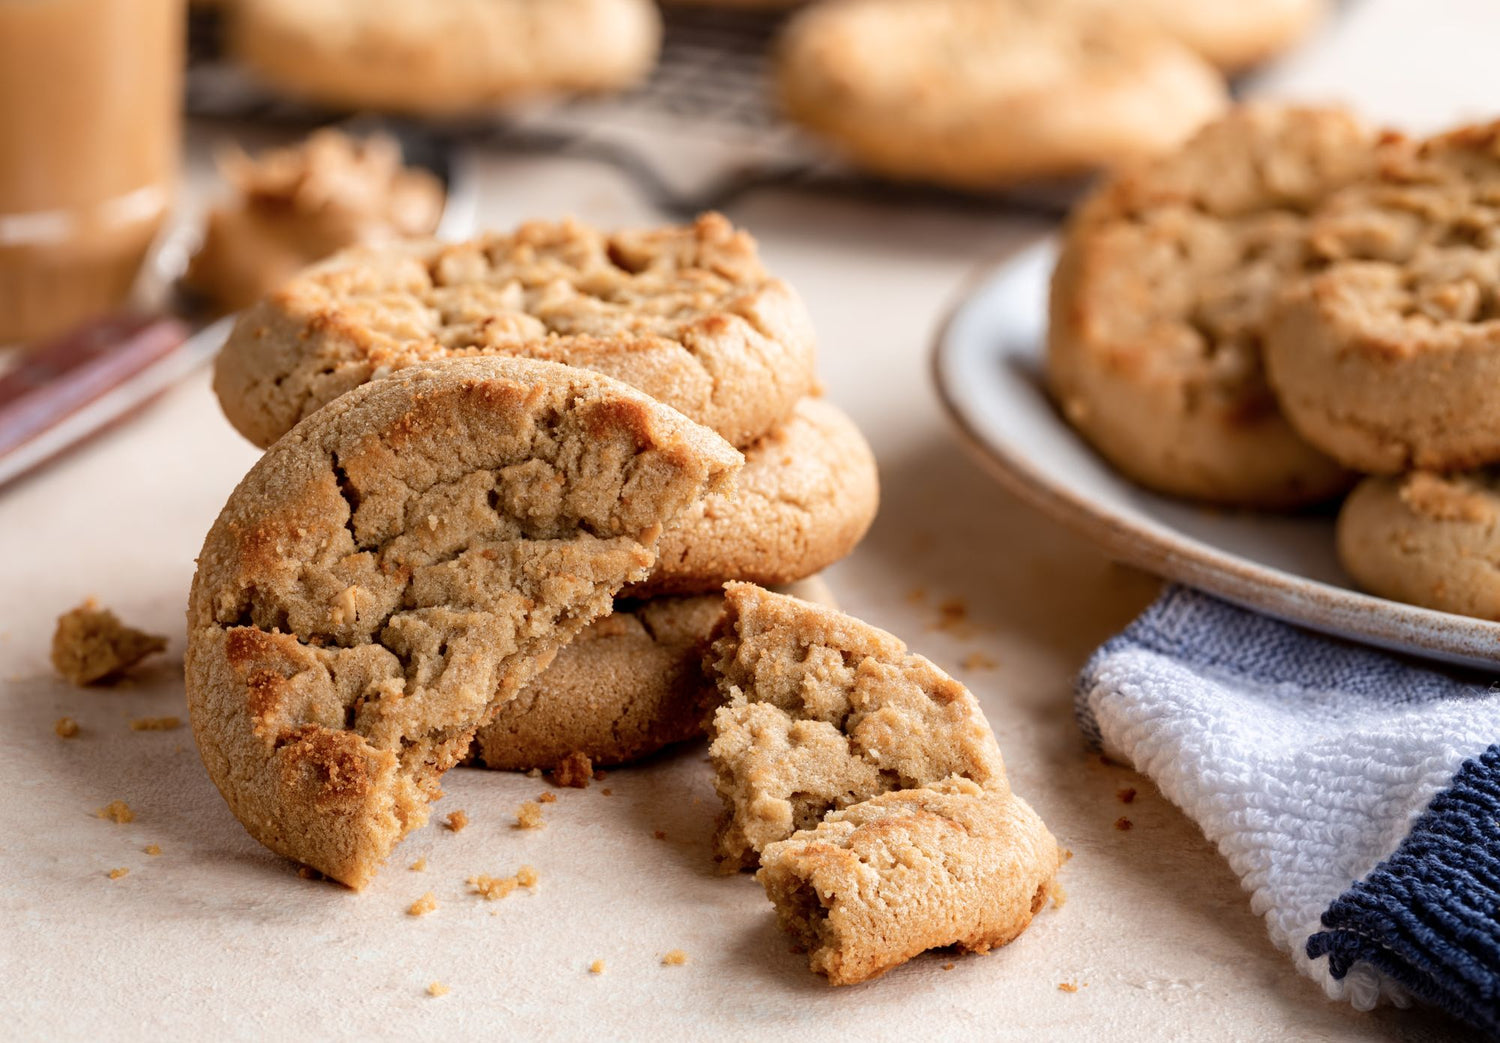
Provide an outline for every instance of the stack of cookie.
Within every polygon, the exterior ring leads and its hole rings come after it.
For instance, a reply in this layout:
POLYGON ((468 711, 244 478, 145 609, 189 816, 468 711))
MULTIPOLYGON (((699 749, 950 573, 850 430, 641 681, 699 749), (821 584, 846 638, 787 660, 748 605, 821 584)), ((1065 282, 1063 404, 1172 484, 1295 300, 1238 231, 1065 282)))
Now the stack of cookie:
POLYGON ((1110 181, 1073 216, 1053 280, 1048 360, 1049 382, 1067 419, 1124 474, 1155 490, 1225 506, 1284 510, 1328 501, 1362 480, 1340 514, 1338 548, 1347 571, 1374 593, 1443 610, 1500 619, 1500 540, 1493 525, 1500 505, 1487 465, 1500 463, 1500 397, 1494 371, 1500 355, 1500 205, 1500 124, 1463 128, 1423 141, 1372 133, 1341 110, 1253 106, 1231 112, 1173 154, 1110 181))
POLYGON ((465 356, 524 356, 579 366, 618 378, 712 429, 745 454, 733 495, 712 494, 692 504, 662 533, 652 574, 622 591, 615 613, 589 628, 559 654, 557 663, 481 730, 474 751, 479 762, 501 769, 550 768, 572 752, 583 752, 596 764, 621 764, 698 734, 712 689, 697 666, 730 579, 779 586, 809 578, 853 549, 873 520, 878 498, 875 462, 861 433, 841 410, 818 397, 812 325, 796 292, 761 266, 753 239, 712 213, 685 227, 605 234, 573 222, 537 223, 453 246, 428 242, 346 251, 299 275, 242 315, 218 360, 214 386, 229 420, 252 441, 265 446, 353 387, 424 361, 465 356))

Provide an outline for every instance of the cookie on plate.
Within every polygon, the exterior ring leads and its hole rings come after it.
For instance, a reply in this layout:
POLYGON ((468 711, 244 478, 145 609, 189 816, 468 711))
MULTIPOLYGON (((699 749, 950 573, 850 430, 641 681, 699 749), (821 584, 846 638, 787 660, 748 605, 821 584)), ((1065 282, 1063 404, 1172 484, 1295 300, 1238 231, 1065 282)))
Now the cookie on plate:
POLYGON ((1317 268, 1287 290, 1267 331, 1266 350, 1270 378, 1285 414, 1307 440, 1355 470, 1392 475, 1409 469, 1464 470, 1500 460, 1500 203, 1500 122, 1462 128, 1422 142, 1388 141, 1377 174, 1330 197, 1313 216, 1309 235, 1317 268))
POLYGON ((809 397, 798 403, 792 415, 763 438, 744 449, 745 463, 732 493, 707 496, 690 507, 667 528, 658 547, 658 562, 649 579, 628 589, 633 597, 718 591, 727 580, 741 580, 769 586, 795 582, 820 571, 850 553, 871 525, 878 506, 878 475, 870 448, 851 419, 833 404, 809 397))
POLYGON ((1342 110, 1252 105, 1236 109, 1204 129, 1177 152, 1112 179, 1083 203, 1070 222, 1052 281, 1047 362, 1048 383, 1065 417, 1100 453, 1129 478, 1157 491, 1223 505, 1259 508, 1288 508, 1325 500, 1345 490, 1352 480, 1335 462, 1301 439, 1281 414, 1263 372, 1262 345, 1276 294, 1306 260, 1306 211, 1373 168, 1375 144, 1372 134, 1342 110))
POLYGON ((892 791, 829 814, 820 824, 765 847, 757 877, 774 905, 779 923, 809 955, 810 967, 836 985, 856 984, 878 976, 926 950, 950 945, 978 954, 1006 944, 1022 933, 1049 899, 1064 855, 1037 813, 1013 793, 989 793, 967 779, 950 778, 923 788, 892 791))
POLYGON ((624 89, 646 78, 654 63, 660 39, 660 17, 651 0, 455 0, 237 0, 231 11, 230 48, 235 57, 271 86, 300 98, 341 109, 372 109, 418 115, 452 114, 510 102, 519 97, 556 92, 594 92, 624 89))
POLYGON ((619 382, 582 370, 527 359, 475 358, 415 366, 343 396, 270 448, 235 490, 205 540, 191 592, 186 677, 190 715, 203 762, 236 816, 259 842, 357 889, 368 882, 401 836, 424 823, 444 772, 466 754, 475 731, 549 663, 559 648, 610 607, 618 588, 648 572, 661 528, 699 495, 724 488, 740 464, 741 456, 718 436, 619 382))
POLYGON ((1500 621, 1500 574, 1494 565, 1500 558, 1500 474, 1482 470, 1448 475, 1419 471, 1396 477, 1370 477, 1361 482, 1344 502, 1337 523, 1337 551, 1342 565, 1363 589, 1382 597, 1467 616, 1500 621))
POLYGON ((1008 792, 1003 763, 994 735, 971 692, 891 635, 837 611, 739 582, 726 585, 726 610, 706 660, 723 698, 709 728, 716 789, 725 804, 715 839, 716 854, 725 873, 755 865, 764 846, 816 825, 827 813, 893 789, 917 788, 957 774, 997 793, 1008 792))
POLYGON ((1222 77, 1197 55, 1146 21, 1075 3, 1041 3, 1022 0, 827 0, 796 14, 781 40, 776 72, 778 93, 788 115, 862 167, 891 178, 983 190, 1030 178, 1069 175, 1162 152, 1180 143, 1227 104, 1222 77))
MULTIPOLYGON (((559 652, 551 665, 477 733, 470 757, 481 766, 502 770, 550 769, 568 755, 582 751, 595 766, 619 765, 642 759, 672 744, 703 736, 707 715, 716 702, 715 687, 703 670, 703 659, 712 633, 723 612, 723 593, 639 600, 617 599, 613 615, 598 619, 559 652)), ((786 592, 822 605, 834 605, 826 585, 817 577, 787 586, 786 592)))
POLYGON ((1120 11, 1136 11, 1152 19, 1164 30, 1222 69, 1233 71, 1267 60, 1288 49, 1315 27, 1327 13, 1328 0, 1257 0, 1251 3, 1235 0, 1131 0, 1127 3, 1103 0, 1120 11))
POLYGON ((814 334, 803 304, 790 286, 766 273, 751 237, 717 214, 706 214, 690 225, 606 234, 572 221, 527 223, 511 234, 492 234, 460 244, 419 243, 349 250, 307 270, 241 316, 218 359, 213 385, 228 419, 251 441, 266 446, 303 418, 351 388, 418 362, 457 355, 523 355, 596 370, 624 381, 718 432, 735 445, 748 445, 784 419, 800 399, 816 389, 814 334))

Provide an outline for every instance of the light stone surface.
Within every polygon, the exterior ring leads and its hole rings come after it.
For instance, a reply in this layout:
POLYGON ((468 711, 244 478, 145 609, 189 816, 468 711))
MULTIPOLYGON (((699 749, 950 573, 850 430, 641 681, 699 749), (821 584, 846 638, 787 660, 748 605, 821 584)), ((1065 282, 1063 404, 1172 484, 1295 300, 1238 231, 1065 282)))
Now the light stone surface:
MULTIPOLYGON (((618 772, 584 790, 554 790, 542 779, 463 769, 449 773, 434 819, 463 808, 470 824, 457 834, 434 823, 410 836, 391 865, 361 894, 305 879, 246 835, 210 783, 186 730, 132 732, 129 718, 185 714, 180 667, 191 560, 225 498, 256 454, 220 416, 202 373, 112 435, 0 496, 0 790, 0 1013, 8 1039, 355 1037, 359 1036, 833 1039, 1448 1039, 1453 1026, 1427 1013, 1386 1010, 1367 1016, 1330 1002, 1273 947, 1230 871, 1193 825, 1139 776, 1087 754, 1071 717, 1071 679, 1087 653, 1147 603, 1155 582, 1120 568, 995 487, 958 449, 929 386, 927 350, 937 322, 977 265, 1002 258, 1044 227, 938 205, 891 211, 852 199, 766 192, 745 198, 729 214, 760 238, 768 263, 806 297, 821 338, 821 371, 830 396, 864 427, 881 466, 882 511, 866 543, 827 576, 842 607, 897 636, 972 687, 995 727, 1013 784, 1074 856, 1061 873, 1067 904, 1044 912, 1018 941, 987 956, 926 955, 867 986, 835 991, 791 952, 757 883, 716 876, 708 847, 717 806, 702 746, 618 772), (172 635, 170 650, 121 690, 78 690, 53 677, 46 655, 55 618, 91 593, 140 628, 172 635), (464 882, 472 875, 511 876, 524 863, 537 868, 538 886, 486 903, 464 882), (555 791, 538 831, 512 829, 519 804, 555 791), (119 798, 136 812, 128 825, 95 818, 94 810, 119 798), (76 739, 57 738, 52 724, 66 714, 81 724, 76 739), (966 619, 938 628, 949 599, 966 607, 966 619), (438 908, 418 918, 405 909, 430 890, 438 908), (670 949, 686 951, 685 966, 661 965, 670 949), (1128 786, 1139 793, 1127 808, 1115 794, 1128 786)), ((1277 93, 1371 101, 1368 113, 1426 127, 1471 114, 1486 94, 1500 12, 1473 0, 1437 6, 1372 0, 1350 5, 1339 28, 1269 83, 1277 93), (1370 57, 1418 40, 1427 49, 1396 67, 1370 57)), ((581 162, 499 157, 487 162, 487 225, 568 212, 603 225, 657 221, 617 172, 581 162)))

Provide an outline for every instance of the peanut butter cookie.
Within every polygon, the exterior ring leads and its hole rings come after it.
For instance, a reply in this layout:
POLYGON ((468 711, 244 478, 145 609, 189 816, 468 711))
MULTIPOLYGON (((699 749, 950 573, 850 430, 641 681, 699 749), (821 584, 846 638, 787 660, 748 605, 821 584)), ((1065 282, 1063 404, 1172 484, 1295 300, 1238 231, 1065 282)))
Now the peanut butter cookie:
POLYGON ((1327 14, 1328 0, 1258 0, 1250 4, 1239 0, 1131 0, 1128 4, 1113 0, 1097 0, 1123 12, 1136 12, 1155 21, 1162 29, 1222 69, 1235 71, 1267 60, 1286 50, 1307 34, 1327 14))
POLYGON ((450 356, 511 355, 544 359, 595 370, 624 381, 717 431, 735 445, 747 445, 771 431, 816 386, 814 337, 809 317, 793 289, 764 271, 753 240, 718 214, 706 214, 691 225, 606 234, 571 221, 526 223, 511 235, 493 234, 461 244, 420 243, 344 252, 308 270, 241 316, 218 359, 213 387, 234 427, 258 445, 268 445, 299 420, 351 388, 425 360, 450 356))
POLYGON ((1177 152, 1109 181, 1084 203, 1070 222, 1052 284, 1047 365, 1049 384, 1066 418, 1100 453, 1129 478, 1160 492, 1230 506, 1282 509, 1325 500, 1341 492, 1353 480, 1333 461, 1302 440, 1282 416, 1263 372, 1262 347, 1269 311, 1282 285, 1306 260, 1306 214, 1330 193, 1368 173, 1374 164, 1374 137, 1341 110, 1250 105, 1208 126, 1177 152))
POLYGON ((1270 378, 1286 416, 1306 439, 1353 470, 1390 475, 1409 469, 1464 470, 1500 460, 1500 171, 1500 122, 1467 127, 1422 142, 1388 141, 1376 174, 1329 197, 1312 218, 1309 237, 1315 263, 1313 274, 1289 287, 1269 326, 1266 351, 1270 378))
POLYGON ((1222 77, 1198 56, 1145 19, 1121 17, 1114 8, 1034 0, 826 0, 794 16, 781 42, 776 77, 786 113, 860 166, 892 178, 984 190, 1030 178, 1073 174, 1162 152, 1177 145, 1227 104, 1222 77))
POLYGON ((558 649, 609 607, 618 588, 648 572, 662 526, 705 491, 721 491, 740 465, 740 455, 716 435, 627 386, 597 374, 529 359, 472 358, 416 366, 351 391, 273 445, 237 487, 205 540, 190 597, 186 695, 203 763, 236 815, 257 841, 357 889, 368 882, 401 836, 424 823, 444 772, 466 754, 475 731, 548 664, 558 649))
POLYGON ((706 661, 724 700, 712 719, 710 757, 716 773, 715 788, 726 805, 714 843, 724 872, 754 865, 766 845, 813 827, 828 813, 893 789, 917 788, 957 774, 999 794, 1008 792, 1001 755, 989 726, 971 692, 923 658, 909 653, 897 638, 841 613, 743 583, 727 584, 725 614, 706 661))
POLYGON ((1361 587, 1379 596, 1467 616, 1500 621, 1500 474, 1484 470, 1446 475, 1418 471, 1397 477, 1368 477, 1348 496, 1338 518, 1337 545, 1340 562, 1361 587))
POLYGON ((954 777, 920 788, 888 792, 829 814, 820 824, 764 848, 757 878, 774 904, 779 924, 808 952, 810 967, 836 985, 856 984, 880 975, 928 949, 952 945, 979 954, 1008 943, 1022 933, 1047 902, 1063 856, 1054 838, 1034 811, 1015 794, 988 792, 967 779, 954 777))

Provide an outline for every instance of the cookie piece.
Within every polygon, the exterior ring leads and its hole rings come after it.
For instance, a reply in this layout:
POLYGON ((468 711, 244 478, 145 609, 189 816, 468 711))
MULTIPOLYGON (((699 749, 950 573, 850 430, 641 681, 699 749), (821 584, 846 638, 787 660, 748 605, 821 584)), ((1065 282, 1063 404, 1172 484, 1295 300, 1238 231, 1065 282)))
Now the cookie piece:
POLYGON ((1500 475, 1491 470, 1444 475, 1420 471, 1397 477, 1370 477, 1361 482, 1343 504, 1337 523, 1337 551, 1342 565, 1361 587, 1378 596, 1457 614, 1500 621, 1500 575, 1494 567, 1500 556, 1500 475))
POLYGON ((605 234, 572 221, 527 223, 510 235, 492 234, 461 244, 422 243, 348 251, 312 268, 241 316, 218 359, 213 383, 226 417, 255 444, 268 445, 302 418, 351 388, 418 362, 457 355, 518 355, 592 369, 623 380, 717 431, 735 445, 747 445, 768 432, 816 387, 812 322, 794 291, 762 268, 753 239, 718 214, 706 214, 690 225, 605 234))
POLYGON ((1388 141, 1375 175, 1328 198, 1312 219, 1309 237, 1318 271, 1289 287, 1269 326, 1266 347, 1269 375, 1285 414, 1307 440, 1356 471, 1391 475, 1408 469, 1465 470, 1500 460, 1500 193, 1500 122, 1463 128, 1422 142, 1388 141))
POLYGON ((186 695, 203 763, 236 815, 258 841, 356 889, 366 884, 401 836, 424 823, 443 773, 467 752, 475 731, 549 663, 557 649, 604 612, 621 585, 646 574, 661 527, 702 492, 722 490, 740 464, 740 455, 717 436, 635 390, 597 374, 534 360, 477 357, 418 366, 350 392, 272 446, 237 487, 205 540, 190 597, 186 695))
POLYGON ((220 158, 220 175, 232 188, 233 198, 209 211, 202 245, 193 256, 182 282, 224 312, 247 307, 312 263, 351 245, 434 233, 445 203, 442 183, 429 171, 403 166, 400 143, 384 134, 358 139, 325 127, 294 146, 269 150, 253 159, 237 149, 220 158))
POLYGON ((861 166, 888 177, 973 189, 990 189, 1028 178, 1073 174, 1162 152, 1176 145, 1227 105, 1221 76, 1194 53, 1146 21, 1120 17, 1112 10, 1027 0, 827 0, 794 16, 780 44, 776 70, 777 88, 786 114, 861 166))
POLYGON ((1252 105, 1235 109, 1171 155, 1112 179, 1085 202, 1071 220, 1052 282, 1047 363, 1049 385, 1066 418, 1110 463, 1133 480, 1161 492, 1231 506, 1284 509, 1329 499, 1353 481, 1339 466, 1300 438, 1280 413, 1264 375, 1261 352, 1270 311, 1281 284, 1306 261, 1304 214, 1333 191, 1368 173, 1374 162, 1374 139, 1367 130, 1343 110, 1252 105))
MULTIPOLYGON (((560 651, 549 667, 477 733, 470 759, 487 768, 516 771, 551 768, 568 755, 581 752, 595 765, 612 766, 642 759, 672 744, 701 737, 706 729, 706 715, 716 702, 716 689, 703 670, 704 653, 723 611, 723 593, 646 600, 617 599, 613 614, 595 621, 560 651)), ((787 586, 788 593, 819 604, 834 606, 833 596, 821 579, 816 577, 787 586)))
POLYGON ((999 794, 1008 791, 1000 750, 973 694, 892 636, 840 612, 742 583, 726 584, 725 613, 706 660, 723 700, 712 719, 710 758, 715 770, 715 787, 725 805, 714 844, 723 871, 753 866, 766 845, 816 825, 827 812, 866 800, 888 790, 920 787, 957 774, 999 794))
POLYGON ((951 946, 979 954, 1008 943, 1021 934, 1047 902, 1064 855, 1036 812, 1014 794, 987 792, 967 779, 951 778, 924 788, 888 792, 828 815, 820 824, 765 847, 757 877, 775 907, 779 924, 809 955, 810 967, 834 985, 856 984, 880 975, 928 949, 951 946))
POLYGON ((51 660, 58 673, 73 684, 83 686, 113 679, 148 656, 166 650, 167 639, 123 624, 112 611, 100 607, 95 599, 89 598, 81 605, 58 617, 51 648, 51 660))
POLYGON ((1128 4, 1119 4, 1112 0, 1102 0, 1116 8, 1149 17, 1165 31, 1222 69, 1236 71, 1272 58, 1288 49, 1311 31, 1325 17, 1329 4, 1324 0, 1259 0, 1251 4, 1238 0, 1133 0, 1128 4))
POLYGON ((658 564, 649 579, 628 589, 633 597, 718 591, 727 580, 742 580, 770 587, 810 577, 850 553, 867 532, 878 507, 878 477, 874 457, 858 428, 839 408, 817 398, 800 401, 789 418, 744 451, 746 462, 731 494, 707 496, 690 507, 667 528, 658 547, 658 564))
POLYGON ((300 98, 341 109, 371 109, 417 115, 446 115, 488 107, 539 93, 614 91, 643 81, 654 64, 660 37, 660 18, 654 4, 646 0, 430 0, 237 0, 231 12, 230 47, 236 58, 273 87, 300 98))

